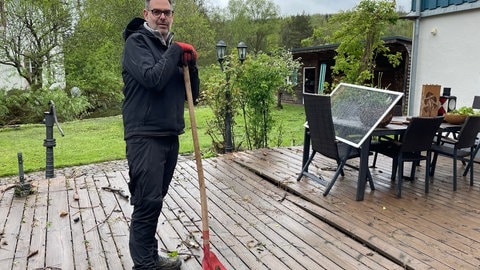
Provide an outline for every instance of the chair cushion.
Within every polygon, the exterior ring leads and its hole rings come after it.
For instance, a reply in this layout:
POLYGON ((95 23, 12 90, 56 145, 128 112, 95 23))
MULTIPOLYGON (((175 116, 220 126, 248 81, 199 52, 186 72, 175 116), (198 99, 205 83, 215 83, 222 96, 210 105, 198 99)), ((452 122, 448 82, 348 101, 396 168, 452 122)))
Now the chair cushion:
MULTIPOLYGON (((432 152, 435 152, 444 155, 453 157, 454 155, 454 147, 450 146, 441 145, 433 144, 431 148, 432 152)), ((466 157, 470 155, 470 149, 467 151, 460 149, 458 149, 457 152, 457 156, 460 157, 466 157)))

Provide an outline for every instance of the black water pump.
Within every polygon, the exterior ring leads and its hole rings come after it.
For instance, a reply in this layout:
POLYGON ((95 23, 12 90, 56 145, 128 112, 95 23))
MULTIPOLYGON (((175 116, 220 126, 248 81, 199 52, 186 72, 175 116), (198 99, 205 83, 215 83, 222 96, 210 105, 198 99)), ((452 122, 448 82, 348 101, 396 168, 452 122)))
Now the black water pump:
POLYGON ((44 112, 44 121, 46 128, 46 138, 43 145, 46 147, 46 165, 45 178, 54 178, 54 154, 53 149, 56 145, 56 141, 53 136, 53 127, 55 123, 60 132, 63 137, 64 133, 60 126, 58 122, 54 101, 50 100, 48 104, 49 106, 49 111, 44 112))

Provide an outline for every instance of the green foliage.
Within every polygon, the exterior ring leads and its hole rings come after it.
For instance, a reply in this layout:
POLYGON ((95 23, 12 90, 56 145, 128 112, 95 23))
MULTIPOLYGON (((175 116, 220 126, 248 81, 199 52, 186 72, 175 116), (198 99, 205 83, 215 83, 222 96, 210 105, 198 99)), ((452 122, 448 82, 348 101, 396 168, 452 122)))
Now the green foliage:
MULTIPOLYGON (((125 143, 123 139, 123 129, 122 118, 118 116, 61 122, 61 126, 65 133, 63 138, 59 133, 55 128, 53 135, 57 142, 54 151, 55 158, 54 162, 55 168, 60 168, 120 159, 125 159, 125 143)), ((29 124, 12 127, 0 128, 0 177, 18 173, 17 152, 23 152, 25 172, 45 170, 45 148, 43 144, 45 137, 45 126, 41 124, 29 124)), ((272 110, 274 118, 283 124, 281 146, 301 145, 303 141, 303 125, 305 120, 304 109, 302 105, 285 105, 283 110, 272 110)), ((208 126, 207 120, 212 118, 213 114, 210 108, 205 106, 196 106, 195 112, 201 151, 204 158, 214 155, 211 151, 211 140, 205 131, 208 126)), ((188 110, 185 111, 186 127, 185 133, 180 136, 180 154, 193 153, 193 142, 189 123, 188 110)), ((278 144, 277 139, 272 142, 278 144)))
POLYGON ((26 79, 32 89, 35 90, 41 88, 44 83, 44 78, 51 79, 55 79, 55 70, 61 62, 62 45, 63 37, 71 30, 72 14, 69 13, 68 5, 60 0, 6 0, 1 2, 4 4, 3 14, 6 24, 5 30, 0 37, 0 64, 8 65, 14 67, 20 76, 26 79))
POLYGON ((209 132, 216 150, 221 152, 224 148, 225 136, 225 119, 228 110, 232 116, 232 125, 235 131, 233 137, 234 149, 238 149, 245 139, 248 149, 267 147, 269 142, 269 135, 275 122, 272 116, 272 111, 275 105, 276 94, 279 90, 290 91, 293 85, 287 83, 286 78, 292 74, 292 70, 296 70, 300 67, 300 63, 294 60, 289 52, 283 50, 279 50, 270 54, 260 53, 253 56, 248 56, 244 63, 240 63, 234 54, 226 58, 224 74, 216 72, 211 72, 205 85, 205 100, 214 113, 214 117, 209 124, 209 132), (243 128, 243 133, 236 129, 237 124, 239 128, 243 128), (238 117, 242 118, 242 123, 239 123, 238 117), (243 138, 240 142, 238 138, 243 138))
MULTIPOLYGON (((230 74, 236 74, 232 70, 232 65, 226 63, 225 67, 225 74, 221 72, 217 65, 213 65, 201 71, 202 77, 201 79, 203 88, 202 94, 204 102, 209 106, 213 113, 212 119, 209 119, 206 130, 206 134, 208 134, 212 140, 213 151, 221 153, 224 152, 226 139, 225 117, 228 109, 232 115, 231 120, 232 131, 235 126, 235 114, 232 112, 236 112, 238 107, 237 103, 233 100, 227 101, 227 93, 232 93, 234 90, 232 85, 226 77, 229 78, 230 74)), ((236 149, 235 134, 232 134, 233 147, 236 149)), ((226 62, 230 64, 231 55, 226 57, 226 62)))
POLYGON ((89 0, 84 2, 82 6, 77 7, 80 17, 73 34, 65 40, 65 64, 67 84, 70 87, 79 87, 88 98, 93 110, 104 110, 119 103, 123 97, 121 91, 123 84, 121 77, 121 56, 124 44, 121 33, 132 18, 140 15, 143 8, 143 1, 129 0, 116 1, 112 0, 98 1, 89 0))
POLYGON ((245 42, 249 48, 249 51, 253 52, 268 51, 279 46, 280 39, 279 32, 280 21, 278 17, 279 9, 272 0, 229 0, 227 9, 213 13, 211 23, 217 34, 218 39, 222 39, 230 46, 236 46, 241 41, 245 42))
POLYGON ((54 89, 52 90, 43 88, 36 91, 35 92, 27 90, 11 90, 7 92, 3 91, 0 95, 1 99, 0 104, 0 125, 9 125, 27 123, 38 123, 43 121, 44 117, 44 112, 48 111, 49 107, 48 103, 50 100, 54 101, 59 121, 69 121, 77 118, 85 114, 90 105, 85 96, 75 97, 69 96, 64 90, 58 89, 54 89))
POLYGON ((336 80, 345 82, 366 85, 374 85, 373 81, 376 56, 380 54, 386 55, 393 66, 398 65, 401 54, 390 54, 388 49, 381 38, 387 26, 396 23, 398 19, 398 15, 395 10, 395 3, 387 0, 378 1, 374 0, 363 0, 351 11, 341 12, 330 17, 329 24, 339 27, 326 39, 333 43, 339 43, 339 47, 336 49, 335 64, 333 67, 333 74, 336 80))
POLYGON ((474 115, 476 114, 475 110, 471 107, 467 106, 463 106, 459 108, 451 111, 447 113, 451 114, 468 115, 474 115))
POLYGON ((331 23, 341 26, 328 38, 331 42, 340 43, 336 51, 335 62, 333 69, 333 73, 338 81, 360 84, 366 84, 373 85, 372 80, 374 76, 375 62, 376 55, 381 54, 387 56, 393 65, 399 62, 395 60, 402 56, 398 53, 395 55, 389 55, 389 50, 384 44, 382 37, 388 24, 395 24, 398 19, 398 15, 395 10, 395 6, 394 2, 384 0, 380 1, 370 0, 362 0, 352 11, 342 12, 331 17, 331 23))
POLYGON ((313 33, 313 28, 310 22, 310 16, 304 14, 298 15, 291 17, 285 18, 282 23, 281 34, 281 43, 283 47, 290 48, 295 48, 301 46, 301 41, 306 38, 310 37, 313 33))
POLYGON ((175 34, 175 40, 190 43, 195 47, 199 55, 198 64, 201 65, 209 63, 208 59, 215 59, 215 51, 212 49, 215 43, 214 36, 215 34, 209 23, 209 18, 202 11, 195 0, 184 0, 182 1, 176 1, 175 6, 175 17, 172 30, 175 34))

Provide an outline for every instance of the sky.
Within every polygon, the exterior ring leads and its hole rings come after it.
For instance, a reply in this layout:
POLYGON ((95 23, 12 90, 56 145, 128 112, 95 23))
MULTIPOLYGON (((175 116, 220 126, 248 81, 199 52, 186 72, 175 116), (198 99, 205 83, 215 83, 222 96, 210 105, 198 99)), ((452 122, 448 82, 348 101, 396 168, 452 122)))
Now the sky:
MULTIPOLYGON (((341 10, 348 10, 354 8, 361 0, 270 0, 280 7, 280 14, 283 16, 294 15, 298 15, 303 13, 308 14, 330 14, 335 13, 341 10)), ((412 0, 396 0, 397 4, 397 9, 401 8, 404 11, 410 11, 411 4, 412 0)), ((226 7, 228 3, 228 0, 210 0, 211 5, 219 7, 226 7)))

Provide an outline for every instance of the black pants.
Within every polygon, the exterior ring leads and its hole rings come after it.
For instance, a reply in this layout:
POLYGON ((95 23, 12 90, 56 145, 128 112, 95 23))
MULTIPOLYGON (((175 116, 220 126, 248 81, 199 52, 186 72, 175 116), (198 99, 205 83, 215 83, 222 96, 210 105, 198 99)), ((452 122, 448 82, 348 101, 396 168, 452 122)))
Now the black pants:
POLYGON ((126 150, 130 177, 129 188, 131 195, 131 202, 133 209, 131 220, 129 244, 130 252, 134 265, 134 269, 155 269, 155 264, 158 259, 158 242, 155 237, 158 220, 161 212, 163 200, 167 194, 177 161, 179 148, 178 136, 170 136, 166 137, 135 137, 126 141, 126 150))

